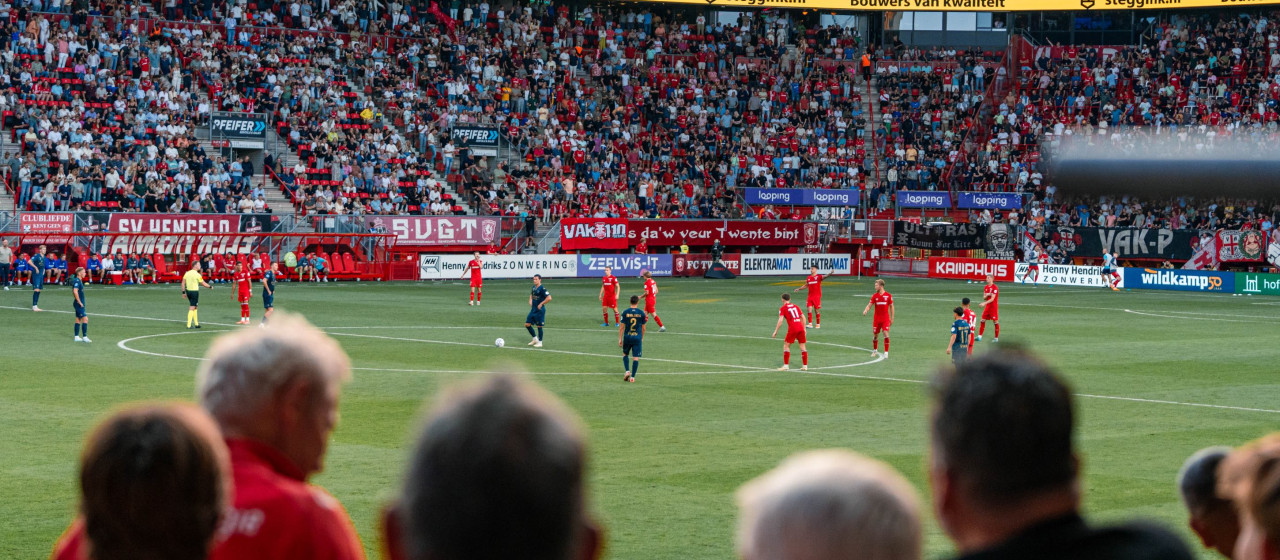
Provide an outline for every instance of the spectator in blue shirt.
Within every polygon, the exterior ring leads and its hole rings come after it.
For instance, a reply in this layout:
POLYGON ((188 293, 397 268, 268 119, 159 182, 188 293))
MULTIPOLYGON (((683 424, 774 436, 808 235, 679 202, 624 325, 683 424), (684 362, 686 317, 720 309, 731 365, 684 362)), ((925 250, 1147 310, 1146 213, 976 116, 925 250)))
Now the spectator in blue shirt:
POLYGON ((102 262, 99 254, 93 253, 88 260, 86 264, 86 269, 88 273, 88 278, 91 283, 93 282, 95 275, 98 279, 98 283, 102 283, 105 279, 105 274, 103 270, 102 262))

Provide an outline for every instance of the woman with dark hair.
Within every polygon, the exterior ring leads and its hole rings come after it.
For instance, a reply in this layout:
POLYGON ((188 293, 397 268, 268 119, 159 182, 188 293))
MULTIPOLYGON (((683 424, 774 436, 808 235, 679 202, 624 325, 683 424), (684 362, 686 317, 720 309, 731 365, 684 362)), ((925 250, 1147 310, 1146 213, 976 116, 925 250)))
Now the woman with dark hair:
POLYGON ((117 412, 98 426, 89 436, 81 458, 79 483, 81 495, 80 516, 56 546, 53 558, 57 560, 204 560, 208 556, 216 530, 229 505, 232 493, 228 450, 213 420, 199 408, 186 404, 140 405, 117 412))

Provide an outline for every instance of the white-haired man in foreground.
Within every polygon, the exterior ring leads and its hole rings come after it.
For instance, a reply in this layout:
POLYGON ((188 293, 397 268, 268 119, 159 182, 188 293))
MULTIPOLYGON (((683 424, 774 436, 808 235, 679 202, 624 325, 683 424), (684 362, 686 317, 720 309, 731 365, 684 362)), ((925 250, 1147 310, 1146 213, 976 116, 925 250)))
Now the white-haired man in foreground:
POLYGON ((850 451, 835 449, 804 452, 790 457, 778 467, 744 485, 737 493, 740 512, 737 542, 739 555, 744 560, 829 560, 842 559, 879 560, 917 560, 921 557, 922 535, 919 500, 913 489, 901 475, 885 464, 850 451))

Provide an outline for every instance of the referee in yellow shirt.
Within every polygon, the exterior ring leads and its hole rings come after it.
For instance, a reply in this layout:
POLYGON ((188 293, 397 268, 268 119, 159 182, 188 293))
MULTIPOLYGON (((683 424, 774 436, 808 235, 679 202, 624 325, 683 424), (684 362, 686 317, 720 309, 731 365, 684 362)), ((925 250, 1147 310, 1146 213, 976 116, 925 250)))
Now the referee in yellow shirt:
POLYGON ((202 285, 212 291, 213 287, 204 281, 201 272, 201 266, 198 260, 192 263, 191 269, 184 274, 182 281, 182 294, 189 300, 189 309, 187 317, 187 328, 201 328, 198 321, 198 308, 199 290, 202 285))

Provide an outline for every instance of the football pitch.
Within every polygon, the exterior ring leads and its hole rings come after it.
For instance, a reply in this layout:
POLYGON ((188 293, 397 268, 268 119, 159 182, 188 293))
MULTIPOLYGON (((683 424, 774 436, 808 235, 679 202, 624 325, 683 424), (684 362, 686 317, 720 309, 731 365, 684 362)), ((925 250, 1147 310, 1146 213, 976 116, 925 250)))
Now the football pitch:
MULTIPOLYGON (((822 329, 809 331, 810 372, 781 372, 781 340, 770 340, 782 293, 800 286, 800 279, 660 279, 659 312, 668 330, 660 334, 651 320, 637 383, 623 383, 616 328, 600 327, 599 280, 546 280, 550 293, 544 349, 531 349, 524 325, 530 282, 488 279, 482 306, 468 307, 465 282, 279 284, 276 301, 279 310, 302 314, 340 341, 357 368, 341 402, 341 424, 333 435, 324 473, 314 479, 346 504, 370 557, 379 556, 377 513, 399 484, 410 438, 427 403, 444 386, 492 369, 525 371, 572 406, 589 425, 591 506, 607 530, 606 557, 618 559, 733 558, 734 489, 797 450, 844 446, 889 462, 927 495, 923 469, 927 450, 928 380, 944 362, 952 310, 963 296, 981 300, 980 284, 887 278, 897 311, 888 361, 870 356, 870 317, 861 314, 873 290, 871 278, 831 277, 825 284, 822 329)), ((1076 391, 1086 510, 1095 519, 1151 518, 1176 528, 1191 543, 1172 480, 1186 456, 1207 445, 1241 443, 1280 427, 1280 298, 1001 285, 1002 340, 993 344, 991 324, 976 354, 999 344, 1021 344, 1039 353, 1063 373, 1076 391)), ((47 286, 40 302, 46 313, 31 313, 29 288, 0 292, 0 499, 0 558, 45 558, 74 513, 77 457, 87 430, 111 408, 135 400, 192 399, 197 361, 216 335, 236 328, 239 310, 227 285, 201 295, 202 330, 185 330, 186 303, 173 286, 87 288, 92 344, 73 343, 70 289, 47 286)), ((945 555, 951 547, 932 520, 927 522, 927 557, 945 555)), ((639 279, 623 278, 623 296, 641 292, 639 279)), ((255 285, 254 324, 262 313, 255 285)))

